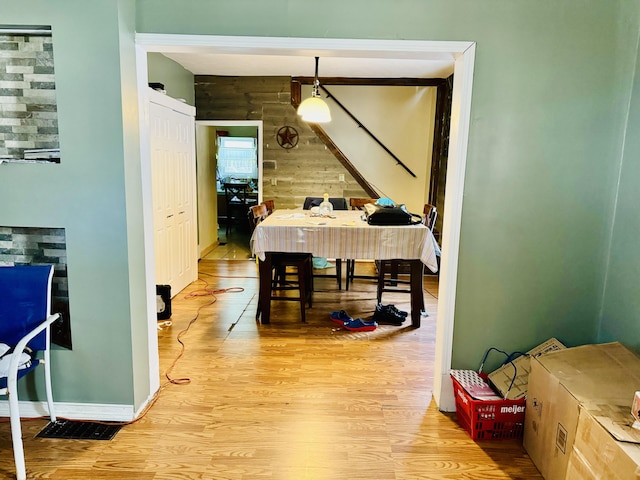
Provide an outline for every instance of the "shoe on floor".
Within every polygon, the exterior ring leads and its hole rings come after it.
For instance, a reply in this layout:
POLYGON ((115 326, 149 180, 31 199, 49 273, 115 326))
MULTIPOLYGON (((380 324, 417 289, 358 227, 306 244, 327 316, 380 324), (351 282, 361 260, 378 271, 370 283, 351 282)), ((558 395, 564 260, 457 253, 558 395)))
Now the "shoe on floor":
POLYGON ((346 311, 342 310, 338 311, 335 311, 330 313, 330 319, 334 322, 342 326, 347 322, 354 320, 350 317, 346 311))
POLYGON ((391 304, 387 305, 379 304, 376 307, 376 309, 380 308, 385 313, 389 312, 406 318, 408 316, 408 312, 404 311, 398 309, 395 305, 391 304))
POLYGON ((365 322, 360 318, 356 318, 344 323, 343 327, 347 330, 352 331, 372 331, 376 329, 378 325, 377 322, 365 322))
POLYGON ((382 305, 377 305, 373 315, 373 319, 379 323, 384 324, 389 324, 399 326, 406 320, 406 317, 396 313, 388 308, 382 308, 381 309, 382 305))

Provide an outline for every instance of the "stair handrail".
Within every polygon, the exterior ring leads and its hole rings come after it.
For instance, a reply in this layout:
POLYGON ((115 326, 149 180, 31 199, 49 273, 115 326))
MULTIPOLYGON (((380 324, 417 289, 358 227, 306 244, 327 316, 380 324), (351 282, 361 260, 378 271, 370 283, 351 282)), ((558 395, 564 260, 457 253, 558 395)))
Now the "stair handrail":
POLYGON ((403 168, 413 177, 416 178, 416 175, 385 145, 363 124, 325 87, 321 83, 320 88, 327 94, 328 98, 330 98, 357 124, 359 128, 362 128, 364 132, 368 134, 370 138, 371 138, 386 152, 403 168))

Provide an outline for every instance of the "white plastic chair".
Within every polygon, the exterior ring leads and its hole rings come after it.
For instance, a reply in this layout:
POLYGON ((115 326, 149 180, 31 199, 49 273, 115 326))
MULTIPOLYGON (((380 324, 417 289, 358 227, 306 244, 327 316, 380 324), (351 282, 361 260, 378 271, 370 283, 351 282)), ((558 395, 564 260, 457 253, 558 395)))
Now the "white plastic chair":
POLYGON ((50 313, 53 266, 0 266, 0 342, 13 348, 1 358, 9 358, 7 371, 0 372, 0 395, 8 396, 11 431, 17 480, 26 480, 26 470, 23 446, 17 389, 17 381, 36 368, 39 364, 44 364, 45 386, 49 416, 52 422, 56 421, 54 410, 51 384, 50 361, 50 327, 61 315, 50 313), (29 363, 21 365, 21 355, 25 349, 33 350, 33 358, 29 363), (42 353, 36 358, 37 351, 42 353))

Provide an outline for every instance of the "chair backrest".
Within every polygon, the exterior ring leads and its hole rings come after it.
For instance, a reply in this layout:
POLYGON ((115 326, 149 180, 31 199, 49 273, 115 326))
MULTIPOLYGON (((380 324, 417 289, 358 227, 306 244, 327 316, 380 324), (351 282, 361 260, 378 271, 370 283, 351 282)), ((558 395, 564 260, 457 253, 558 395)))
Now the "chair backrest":
POLYGON ((425 204, 423 209, 424 219, 424 223, 432 232, 437 218, 437 211, 435 206, 430 204, 425 204))
POLYGON ((247 203, 249 188, 249 183, 240 183, 235 182, 231 183, 224 183, 223 186, 225 193, 226 204, 235 204, 233 203, 245 204, 247 203))
MULTIPOLYGON (((328 200, 333 206, 333 210, 348 210, 348 205, 346 199, 341 197, 329 197, 328 200)), ((323 202, 324 198, 322 197, 306 197, 303 206, 303 210, 308 210, 315 206, 319 206, 323 202)))
MULTIPOLYGON (((23 337, 35 327, 45 321, 50 313, 51 297, 51 285, 53 274, 53 265, 30 266, 0 266, 0 342, 14 347, 19 341, 23 337)), ((44 332, 29 342, 29 347, 35 350, 42 350, 46 348, 46 337, 44 332)))
POLYGON ((272 199, 268 199, 270 200, 264 200, 262 203, 266 206, 267 210, 267 216, 271 214, 272 214, 275 209, 275 201, 272 199))
POLYGON ((248 212, 248 215, 251 234, 255 228, 262 220, 268 216, 268 210, 266 205, 263 202, 262 204, 251 206, 248 212))
POLYGON ((349 204, 352 210, 363 210, 364 205, 368 204, 372 204, 376 202, 378 200, 375 198, 353 198, 353 197, 349 199, 349 204))

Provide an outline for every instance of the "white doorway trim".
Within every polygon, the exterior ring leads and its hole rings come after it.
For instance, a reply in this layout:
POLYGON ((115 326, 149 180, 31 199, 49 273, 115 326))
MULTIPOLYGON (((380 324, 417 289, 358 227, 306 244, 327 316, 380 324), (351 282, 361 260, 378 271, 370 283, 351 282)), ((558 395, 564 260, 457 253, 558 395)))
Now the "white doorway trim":
POLYGON ((475 42, 461 55, 455 60, 448 162, 447 168, 445 204, 444 209, 446 213, 443 225, 442 244, 443 255, 441 260, 436 339, 436 352, 434 370, 434 397, 441 411, 455 411, 455 402, 453 388, 449 373, 451 367, 455 305, 456 300, 461 222, 470 118, 472 86, 475 57, 475 42))
POLYGON ((258 183, 259 187, 258 192, 258 203, 262 202, 263 188, 263 120, 248 120, 244 121, 234 120, 196 120, 196 126, 215 127, 225 127, 229 126, 233 127, 238 126, 252 126, 257 128, 257 150, 258 172, 258 183))
POLYGON ((156 286, 154 223, 151 158, 151 131, 149 115, 149 109, 147 51, 143 47, 135 46, 139 119, 139 130, 142 192, 144 249, 145 263, 145 283, 147 303, 147 360, 149 368, 148 377, 149 392, 143 406, 148 404, 160 387, 159 374, 160 365, 159 363, 157 321, 156 286))
MULTIPOLYGON (((455 406, 449 373, 451 365, 462 207, 466 163, 475 54, 475 43, 466 41, 456 42, 311 38, 154 34, 137 33, 136 38, 137 46, 147 52, 186 52, 205 49, 213 53, 241 54, 326 56, 331 55, 355 58, 438 60, 449 59, 454 65, 454 77, 450 139, 445 205, 446 214, 442 235, 442 249, 444 253, 441 264, 436 341, 436 356, 433 395, 441 411, 454 411, 455 406)), ((138 56, 145 64, 138 67, 139 72, 144 69, 144 75, 138 75, 140 89, 146 88, 146 61, 138 56)), ((148 158, 142 157, 142 171, 148 170, 148 158)), ((152 232, 145 232, 146 237, 153 238, 152 232)), ((146 138, 143 131, 140 138, 146 138)))

